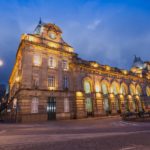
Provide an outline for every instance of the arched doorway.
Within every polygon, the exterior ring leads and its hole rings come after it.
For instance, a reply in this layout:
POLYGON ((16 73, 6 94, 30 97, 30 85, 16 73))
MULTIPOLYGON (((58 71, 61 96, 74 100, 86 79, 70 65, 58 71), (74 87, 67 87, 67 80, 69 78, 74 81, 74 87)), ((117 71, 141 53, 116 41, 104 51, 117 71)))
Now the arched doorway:
POLYGON ((109 90, 109 85, 107 81, 103 81, 101 82, 101 86, 103 97, 103 106, 104 110, 106 113, 107 114, 111 114, 111 106, 108 94, 109 93, 108 88, 109 90))
POLYGON ((91 96, 92 88, 91 81, 89 79, 85 79, 83 84, 84 84, 85 99, 85 110, 86 108, 87 117, 92 116, 93 116, 93 104, 91 96))
POLYGON ((115 108, 117 113, 121 113, 121 108, 120 104, 121 106, 120 101, 118 97, 119 91, 119 84, 118 83, 114 81, 111 85, 110 92, 111 93, 113 94, 114 102, 115 104, 115 108))
POLYGON ((132 84, 130 84, 130 93, 132 97, 130 101, 130 107, 129 105, 130 110, 131 112, 131 110, 135 112, 137 111, 136 101, 134 95, 135 97, 136 92, 135 91, 135 86, 132 84))
POLYGON ((141 98, 142 92, 142 90, 139 84, 138 86, 137 84, 136 89, 136 96, 137 94, 136 98, 137 102, 137 107, 138 111, 143 111, 144 110, 142 104, 141 98))
POLYGON ((120 87, 120 92, 121 96, 120 96, 122 111, 124 112, 125 111, 129 111, 129 102, 127 97, 128 91, 128 86, 124 83, 122 83, 120 87))

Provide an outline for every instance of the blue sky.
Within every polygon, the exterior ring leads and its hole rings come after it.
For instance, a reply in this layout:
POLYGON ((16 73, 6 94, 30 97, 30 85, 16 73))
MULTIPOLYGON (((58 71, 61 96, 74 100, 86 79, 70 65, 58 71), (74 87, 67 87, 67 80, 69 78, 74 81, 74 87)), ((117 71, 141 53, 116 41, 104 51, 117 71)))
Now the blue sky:
POLYGON ((128 69, 131 67, 134 55, 140 56, 143 60, 147 61, 150 60, 150 0, 0 0, 0 58, 5 62, 4 66, 0 70, 0 83, 3 82, 6 84, 15 61, 15 55, 20 41, 20 37, 22 33, 32 33, 38 22, 40 17, 42 18, 43 22, 51 22, 57 24, 61 28, 63 32, 63 36, 64 40, 74 47, 76 53, 78 53, 80 57, 90 60, 95 60, 102 64, 107 64, 111 66, 115 66, 121 68, 128 69))

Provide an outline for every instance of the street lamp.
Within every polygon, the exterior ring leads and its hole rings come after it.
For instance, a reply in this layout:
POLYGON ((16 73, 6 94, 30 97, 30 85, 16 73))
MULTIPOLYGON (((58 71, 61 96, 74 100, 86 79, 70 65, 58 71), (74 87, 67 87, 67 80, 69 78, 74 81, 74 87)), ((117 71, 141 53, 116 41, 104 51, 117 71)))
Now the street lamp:
POLYGON ((2 60, 0 60, 0 67, 4 65, 2 64, 4 64, 2 60))

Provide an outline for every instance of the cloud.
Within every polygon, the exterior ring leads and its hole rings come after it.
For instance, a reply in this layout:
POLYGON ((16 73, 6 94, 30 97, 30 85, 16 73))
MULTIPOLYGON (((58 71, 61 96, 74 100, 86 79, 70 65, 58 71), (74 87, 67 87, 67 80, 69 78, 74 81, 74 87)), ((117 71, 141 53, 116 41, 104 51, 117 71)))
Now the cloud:
POLYGON ((102 20, 95 20, 93 23, 88 25, 87 28, 93 30, 95 29, 100 25, 101 21, 102 20))
MULTIPOLYGON (((5 64, 0 70, 0 82, 7 82, 14 63, 15 61, 15 57, 21 34, 24 33, 33 33, 34 28, 37 24, 40 16, 44 22, 51 22, 57 24, 62 29, 63 33, 63 37, 65 41, 69 44, 74 47, 75 51, 81 57, 88 60, 95 60, 102 64, 106 64, 117 67, 122 68, 129 69, 132 63, 133 55, 141 56, 143 60, 149 60, 150 53, 149 49, 150 45, 150 19, 149 21, 150 13, 149 9, 146 10, 142 8, 142 5, 136 7, 131 5, 127 5, 127 2, 115 3, 106 3, 102 0, 88 1, 73 0, 69 1, 62 0, 60 5, 58 5, 58 0, 54 1, 38 0, 37 1, 31 0, 27 3, 23 0, 22 2, 13 0, 9 3, 4 1, 0 1, 0 15, 1 21, 0 36, 1 34, 0 43, 0 58, 4 60, 5 64)), ((145 7, 149 7, 147 4, 145 7)))

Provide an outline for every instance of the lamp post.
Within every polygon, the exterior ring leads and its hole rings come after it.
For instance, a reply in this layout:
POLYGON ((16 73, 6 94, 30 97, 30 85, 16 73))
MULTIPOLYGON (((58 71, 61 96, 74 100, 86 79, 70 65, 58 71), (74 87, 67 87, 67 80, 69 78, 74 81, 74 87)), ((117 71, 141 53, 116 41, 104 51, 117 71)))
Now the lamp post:
POLYGON ((0 67, 2 67, 4 63, 2 62, 4 61, 0 60, 0 67))

